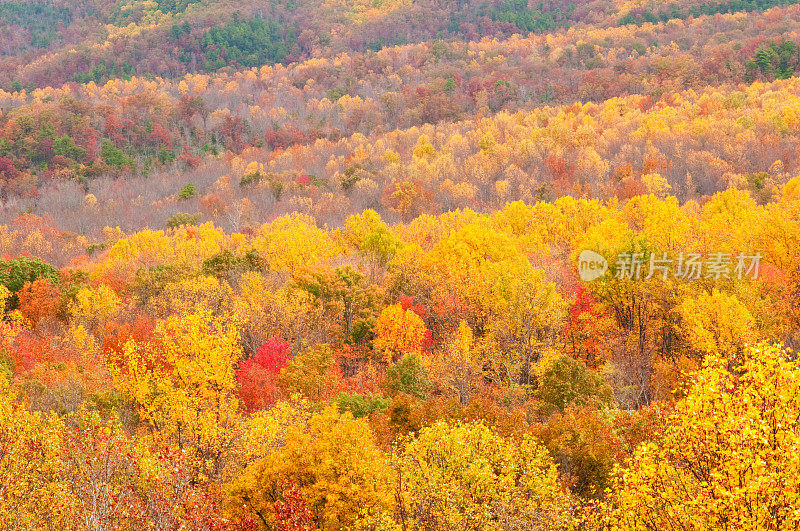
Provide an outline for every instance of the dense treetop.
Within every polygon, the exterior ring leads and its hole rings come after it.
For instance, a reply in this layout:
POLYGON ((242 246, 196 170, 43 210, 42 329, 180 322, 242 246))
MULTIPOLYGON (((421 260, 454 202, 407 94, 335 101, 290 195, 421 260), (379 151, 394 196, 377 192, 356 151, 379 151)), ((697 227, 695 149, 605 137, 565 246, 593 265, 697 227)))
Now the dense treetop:
POLYGON ((790 0, 358 0, 81 0, 0 1, 0 529, 141 529, 256 530, 797 529, 798 457, 800 306, 800 3, 790 0))

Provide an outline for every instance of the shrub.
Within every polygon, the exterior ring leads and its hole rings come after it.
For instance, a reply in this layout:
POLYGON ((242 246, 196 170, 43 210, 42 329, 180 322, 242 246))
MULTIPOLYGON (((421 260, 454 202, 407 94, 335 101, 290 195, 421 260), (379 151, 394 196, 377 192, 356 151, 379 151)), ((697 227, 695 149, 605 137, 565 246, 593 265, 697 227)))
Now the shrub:
POLYGON ((193 197, 197 194, 197 190, 194 184, 188 183, 181 190, 178 195, 178 199, 184 200, 189 199, 193 197))
POLYGON ((182 213, 178 213, 168 219, 167 224, 167 228, 176 228, 187 225, 197 225, 200 217, 199 213, 194 214, 182 213))

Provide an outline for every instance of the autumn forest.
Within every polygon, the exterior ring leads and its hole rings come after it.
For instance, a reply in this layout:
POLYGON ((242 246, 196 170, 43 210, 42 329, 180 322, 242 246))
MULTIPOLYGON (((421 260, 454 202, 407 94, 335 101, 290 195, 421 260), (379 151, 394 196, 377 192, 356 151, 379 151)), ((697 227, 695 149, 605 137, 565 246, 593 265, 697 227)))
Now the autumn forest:
POLYGON ((800 296, 800 0, 0 0, 0 530, 424 531, 800 530, 800 296))

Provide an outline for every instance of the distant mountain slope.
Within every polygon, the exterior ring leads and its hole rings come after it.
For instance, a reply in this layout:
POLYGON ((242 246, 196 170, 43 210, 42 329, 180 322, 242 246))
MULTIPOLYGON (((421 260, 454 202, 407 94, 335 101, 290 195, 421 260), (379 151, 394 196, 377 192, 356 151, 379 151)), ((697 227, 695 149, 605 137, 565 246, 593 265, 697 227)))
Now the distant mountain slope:
POLYGON ((378 2, 295 1, 161 0, 63 2, 54 0, 36 0, 32 2, 0 2, 0 47, 4 52, 0 58, 1 88, 58 85, 68 81, 87 82, 146 75, 178 77, 190 72, 211 72, 224 68, 235 69, 296 61, 314 57, 331 57, 339 53, 374 51, 390 46, 438 40, 478 40, 484 37, 504 38, 516 34, 551 32, 566 28, 608 28, 631 24, 638 25, 726 13, 758 12, 777 6, 796 4, 797 0, 736 0, 713 2, 643 2, 618 4, 610 0, 526 2, 522 0, 386 0, 378 2))

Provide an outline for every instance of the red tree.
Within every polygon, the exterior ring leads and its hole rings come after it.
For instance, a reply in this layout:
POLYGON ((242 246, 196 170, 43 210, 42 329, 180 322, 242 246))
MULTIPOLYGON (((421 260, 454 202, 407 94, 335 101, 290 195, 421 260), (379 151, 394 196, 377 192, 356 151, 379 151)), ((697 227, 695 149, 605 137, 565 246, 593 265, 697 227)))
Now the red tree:
POLYGON ((240 386, 238 394, 248 409, 254 410, 267 408, 276 402, 281 396, 280 390, 277 384, 277 377, 280 372, 287 364, 289 360, 289 344, 277 335, 262 344, 254 357, 243 362, 237 370, 236 377, 240 386))

